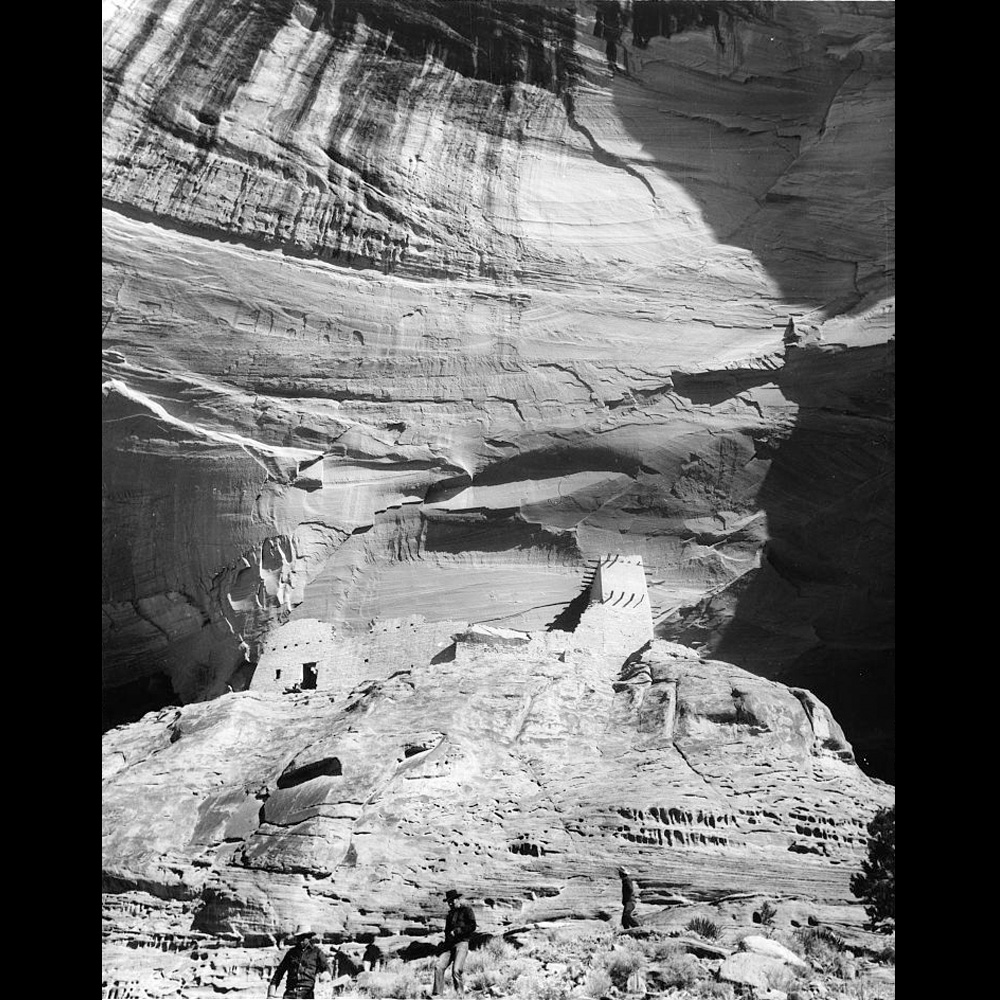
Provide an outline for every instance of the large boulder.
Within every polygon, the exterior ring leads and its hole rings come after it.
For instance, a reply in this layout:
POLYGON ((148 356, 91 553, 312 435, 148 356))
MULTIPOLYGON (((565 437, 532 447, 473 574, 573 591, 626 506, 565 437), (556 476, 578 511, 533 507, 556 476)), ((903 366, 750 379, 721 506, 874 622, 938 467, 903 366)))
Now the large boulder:
POLYGON ((796 968, 807 969, 809 964, 789 949, 778 942, 759 935, 750 935, 742 939, 740 943, 741 950, 774 958, 796 968))
POLYGON ((778 959, 750 952, 737 952, 724 960, 719 970, 719 978, 723 981, 752 986, 759 990, 779 989, 789 983, 791 974, 786 964, 778 959))

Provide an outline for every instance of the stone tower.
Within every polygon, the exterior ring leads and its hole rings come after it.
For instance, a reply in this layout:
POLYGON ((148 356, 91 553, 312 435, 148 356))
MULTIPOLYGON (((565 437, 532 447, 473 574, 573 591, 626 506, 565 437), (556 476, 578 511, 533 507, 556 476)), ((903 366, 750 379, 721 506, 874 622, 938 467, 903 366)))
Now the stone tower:
POLYGON ((625 657, 643 646, 653 638, 653 621, 647 590, 645 572, 641 557, 610 554, 598 562, 591 585, 590 604, 583 614, 574 635, 578 644, 600 651, 625 657))

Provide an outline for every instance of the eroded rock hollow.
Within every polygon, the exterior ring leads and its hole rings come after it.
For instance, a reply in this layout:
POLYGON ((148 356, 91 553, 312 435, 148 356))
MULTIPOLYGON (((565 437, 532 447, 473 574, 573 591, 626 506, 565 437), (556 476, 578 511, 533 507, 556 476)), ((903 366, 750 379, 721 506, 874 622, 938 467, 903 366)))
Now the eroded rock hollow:
POLYGON ((203 699, 244 684, 275 621, 314 616, 353 636, 381 616, 546 623, 578 594, 587 561, 609 550, 641 554, 650 571, 658 634, 700 641, 762 674, 809 680, 846 713, 878 703, 853 736, 890 773, 885 697, 891 674, 891 387, 894 314, 893 30, 891 4, 725 4, 637 4, 640 48, 626 33, 612 74, 592 4, 142 2, 105 4, 104 281, 105 446, 104 679, 109 723, 162 703, 203 699))
POLYGON ((378 924, 405 936, 442 882, 445 858, 487 885, 499 926, 526 905, 532 915, 601 909, 590 882, 621 850, 640 852, 651 880, 724 895, 756 882, 842 902, 867 815, 888 799, 893 770, 894 13, 891 3, 635 3, 618 5, 627 27, 617 39, 604 26, 614 5, 356 0, 112 0, 104 4, 103 315, 104 488, 103 659, 109 918, 123 942, 141 926, 270 942, 300 910, 345 940, 378 924), (596 568, 615 559, 641 568, 647 622, 624 642, 594 626, 596 568))

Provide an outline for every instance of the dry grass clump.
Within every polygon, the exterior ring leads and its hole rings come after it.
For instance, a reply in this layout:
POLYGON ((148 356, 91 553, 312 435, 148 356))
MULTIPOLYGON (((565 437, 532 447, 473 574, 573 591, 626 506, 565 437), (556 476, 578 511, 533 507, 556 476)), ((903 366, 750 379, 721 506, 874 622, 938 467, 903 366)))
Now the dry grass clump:
POLYGON ((423 971, 412 967, 405 967, 383 983, 370 985, 359 989, 360 993, 375 1000, 398 1000, 415 1000, 424 996, 426 991, 426 986, 433 974, 430 967, 423 971))
POLYGON ((538 972, 530 972, 519 977, 516 981, 511 996, 525 1000, 565 1000, 569 995, 568 984, 544 976, 538 972))
POLYGON ((494 992, 500 996, 514 995, 527 997, 533 995, 530 991, 540 985, 540 977, 542 970, 542 964, 538 960, 520 955, 517 955, 496 969, 497 978, 493 986, 494 992))
POLYGON ((469 953, 465 966, 465 980, 467 989, 478 991, 488 991, 507 978, 505 969, 514 959, 517 953, 515 948, 500 936, 493 936, 483 946, 469 953))
POLYGON ((737 995, 733 984, 707 980, 703 980, 691 986, 677 989, 662 995, 670 1000, 736 1000, 737 995))
POLYGON ((885 983, 860 980, 854 982, 846 983, 835 992, 827 993, 828 1000, 895 1000, 895 985, 885 983))
POLYGON ((686 928, 687 930, 708 940, 717 940, 721 934, 721 930, 718 924, 711 920, 705 917, 700 916, 694 918, 687 923, 686 928))
POLYGON ((830 947, 837 951, 843 950, 845 946, 843 939, 836 933, 825 926, 798 928, 794 933, 794 937, 801 946, 805 955, 809 956, 814 949, 819 949, 823 946, 830 947))
POLYGON ((597 969, 596 968, 588 971, 584 981, 583 989, 587 996, 597 998, 605 996, 613 986, 612 979, 605 969, 597 969))
POLYGON ((689 987, 693 986, 706 977, 705 971, 699 962, 691 955, 681 952, 666 956, 658 960, 657 971, 666 987, 689 987))
POLYGON ((669 939, 652 942, 647 949, 647 954, 653 962, 663 962, 672 960, 686 953, 683 947, 674 941, 669 939))
MULTIPOLYGON (((839 976, 847 969, 848 957, 844 955, 845 947, 843 940, 834 932, 824 927, 799 928, 793 936, 793 940, 798 946, 795 950, 815 967, 821 971, 834 973, 839 976)), ((847 978, 851 973, 847 973, 842 978, 847 978)))
POLYGON ((605 970, 610 977, 614 986, 620 989, 626 989, 630 975, 645 971, 647 961, 646 956, 640 948, 631 943, 613 951, 605 956, 603 962, 605 970))
MULTIPOLYGON (((711 970, 718 964, 697 959, 663 931, 653 928, 639 938, 613 929, 573 934, 572 928, 558 927, 528 932, 518 945, 497 935, 469 954, 466 966, 466 992, 483 1000, 609 1000, 645 988, 672 1000, 738 1000, 739 988, 717 980, 711 970)), ((803 957, 818 971, 828 990, 825 1000, 895 1000, 891 972, 859 961, 841 937, 827 927, 801 928, 793 935, 777 930, 771 936, 803 957)), ((429 993, 435 958, 409 963, 394 959, 386 963, 384 980, 359 992, 371 998, 420 998, 429 993)), ((798 1000, 813 993, 803 993, 805 981, 816 979, 817 972, 787 968, 784 978, 772 985, 798 1000)), ((894 963, 894 936, 881 952, 866 948, 865 957, 894 963)), ((703 938, 713 933, 698 919, 691 922, 703 938)))

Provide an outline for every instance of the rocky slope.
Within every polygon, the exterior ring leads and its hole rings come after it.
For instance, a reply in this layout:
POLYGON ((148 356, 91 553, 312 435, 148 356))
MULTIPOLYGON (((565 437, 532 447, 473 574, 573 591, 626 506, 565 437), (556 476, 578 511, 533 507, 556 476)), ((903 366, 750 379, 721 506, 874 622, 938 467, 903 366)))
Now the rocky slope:
POLYGON ((656 641, 623 663, 618 649, 601 650, 587 631, 597 620, 589 611, 575 634, 558 630, 527 634, 472 629, 460 636, 452 660, 415 667, 337 698, 324 692, 287 695, 250 691, 160 712, 104 736, 104 914, 106 983, 156 996, 187 985, 266 975, 272 967, 274 943, 299 921, 309 920, 329 944, 356 956, 374 939, 384 954, 420 955, 422 943, 441 931, 443 890, 455 884, 471 895, 484 933, 498 934, 557 920, 604 920, 617 914, 616 864, 629 864, 643 887, 642 919, 671 923, 670 905, 718 903, 715 915, 748 923, 755 896, 768 893, 804 923, 808 911, 857 926, 863 917, 847 886, 865 848, 865 823, 878 805, 893 801, 892 789, 864 776, 831 712, 809 692, 765 680, 676 644, 656 641))
POLYGON ((643 556, 661 635, 697 642, 757 671, 813 687, 847 719, 862 757, 891 774, 887 673, 891 651, 891 356, 886 345, 894 333, 893 17, 891 4, 635 4, 640 38, 625 32, 613 73, 595 29, 597 5, 176 0, 104 4, 104 675, 106 724, 246 686, 274 625, 298 617, 327 621, 346 639, 364 635, 374 617, 493 620, 531 629, 553 622, 583 589, 588 560, 610 550, 643 556), (849 713, 860 702, 879 707, 867 718, 849 713))

